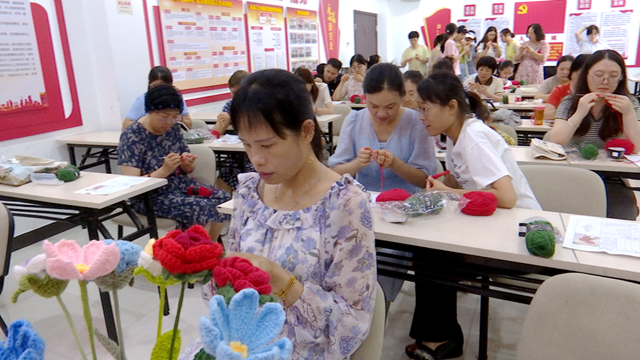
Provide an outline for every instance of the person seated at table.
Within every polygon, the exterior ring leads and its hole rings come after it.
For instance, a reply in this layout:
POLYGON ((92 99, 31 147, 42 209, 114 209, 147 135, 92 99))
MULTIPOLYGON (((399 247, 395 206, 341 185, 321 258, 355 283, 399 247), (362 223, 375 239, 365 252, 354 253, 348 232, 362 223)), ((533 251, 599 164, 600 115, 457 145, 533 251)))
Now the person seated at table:
POLYGON ((508 85, 508 87, 512 86, 512 83, 510 79, 513 77, 514 73, 514 66, 513 62, 509 60, 504 60, 506 61, 503 61, 499 64, 497 72, 497 76, 502 80, 503 87, 508 85))
MULTIPOLYGON (((493 193, 497 197, 499 207, 509 209, 513 207, 540 210, 540 206, 507 145, 497 133, 486 126, 477 118, 477 113, 483 114, 487 111, 483 102, 474 92, 466 92, 455 75, 443 72, 432 75, 419 84, 418 90, 421 100, 421 108, 420 117, 430 135, 447 134, 446 166, 452 173, 445 176, 443 182, 429 177, 426 184, 427 190, 438 190, 455 192, 461 194, 473 191, 484 191, 493 193)), ((462 330, 457 320, 457 292, 432 283, 416 283, 416 303, 410 335, 417 342, 406 347, 406 353, 413 359, 446 359, 462 356, 464 342, 462 330)))
POLYGON ((405 96, 403 97, 403 101, 402 105, 406 108, 417 110, 418 108, 418 101, 419 97, 417 91, 417 86, 424 78, 420 71, 414 70, 407 70, 403 75, 405 91, 405 96))
POLYGON ((324 73, 324 69, 326 65, 326 63, 321 63, 317 65, 315 73, 313 74, 314 80, 315 81, 317 81, 318 77, 321 81, 322 79, 322 74, 324 73))
POLYGON ((234 72, 228 81, 228 86, 230 91, 231 99, 228 100, 222 108, 222 112, 218 114, 217 121, 212 130, 212 134, 216 135, 219 139, 227 130, 230 123, 230 110, 234 95, 238 90, 243 79, 247 77, 250 74, 246 71, 242 70, 239 70, 234 72))
POLYGON ((483 107, 478 107, 475 112, 477 118, 481 120, 488 126, 499 134, 505 141, 508 145, 513 146, 517 145, 517 141, 512 137, 498 128, 488 107, 488 104, 483 104, 483 107))
POLYGON ((592 54, 596 51, 610 49, 608 45, 599 41, 600 29, 595 25, 589 25, 582 28, 576 31, 575 36, 576 42, 580 45, 580 54, 592 54), (587 35, 587 39, 582 38, 582 34, 586 29, 587 35))
POLYGON ((541 99, 545 102, 547 101, 551 92, 558 86, 570 83, 570 71, 571 65, 575 58, 570 55, 565 55, 560 58, 557 62, 555 75, 544 80, 538 89, 538 91, 534 98, 535 99, 541 99))
POLYGON ((465 88, 469 88, 469 90, 474 92, 484 99, 499 102, 502 100, 503 90, 503 84, 501 80, 493 75, 497 68, 497 64, 495 58, 491 56, 484 56, 478 60, 476 66, 478 74, 467 77, 464 81, 465 88))
POLYGON ((350 74, 343 75, 341 78, 340 83, 332 95, 334 101, 349 100, 352 95, 363 95, 363 83, 367 68, 368 61, 361 54, 355 54, 350 61, 350 74))
MULTIPOLYGON (((135 99, 133 104, 125 118, 122 125, 122 131, 133 123, 141 118, 146 114, 145 109, 145 99, 146 93, 140 95, 135 99)), ((156 66, 151 69, 148 75, 148 89, 159 84, 164 84, 173 85, 173 80, 172 75, 170 70, 163 66, 156 66)), ((191 128, 192 124, 186 104, 183 99, 181 118, 181 122, 185 124, 189 128, 191 128)))
POLYGON ((342 68, 342 62, 339 60, 334 58, 330 58, 327 62, 320 73, 320 70, 315 76, 315 82, 324 82, 328 87, 330 94, 332 97, 334 93, 341 81, 342 75, 340 72, 342 68))
POLYGON ((300 67, 293 73, 302 78, 306 85, 307 89, 311 95, 314 103, 314 113, 318 115, 334 114, 333 104, 329 93, 328 86, 322 82, 315 82, 310 71, 305 68, 300 67))
MULTIPOLYGON (((122 174, 130 176, 143 176, 167 179, 168 184, 154 191, 152 197, 153 206, 156 216, 176 220, 182 229, 198 224, 206 228, 212 240, 218 239, 224 223, 229 220, 229 216, 217 212, 217 206, 231 199, 228 193, 209 185, 202 184, 187 176, 196 168, 196 157, 190 153, 177 124, 180 120, 183 109, 183 99, 177 90, 168 84, 160 84, 150 88, 145 97, 145 115, 122 132, 117 152, 122 174)), ((142 214, 147 213, 140 198, 131 199, 134 210, 142 214)))
POLYGON ((368 65, 367 63, 368 68, 371 68, 372 66, 382 62, 382 58, 378 55, 376 54, 369 56, 368 65))
MULTIPOLYGON (((622 138, 631 141, 636 149, 640 149, 640 105, 635 97, 628 92, 627 85, 627 75, 624 60, 620 54, 612 50, 600 50, 591 55, 586 62, 580 74, 574 94, 563 99, 557 109, 553 128, 549 134, 549 140, 560 145, 576 148, 586 142, 592 143, 600 149, 604 148, 607 141, 616 138, 622 138)), ((606 186, 607 194, 607 217, 622 219, 635 220, 638 215, 638 210, 635 197, 631 190, 606 186)))
POLYGON ((555 87, 551 93, 545 104, 544 120, 550 120, 555 119, 556 110, 562 99, 574 92, 577 85, 581 70, 586 62, 590 55, 586 54, 582 54, 577 56, 571 64, 570 70, 569 83, 555 87))
POLYGON ((240 174, 240 182, 234 199, 233 214, 229 234, 229 257, 236 256, 244 257, 270 274, 270 283, 275 293, 290 285, 294 285, 284 296, 286 319, 282 334, 293 342, 292 360, 315 359, 348 359, 367 337, 376 301, 376 263, 372 214, 369 199, 363 187, 348 174, 341 176, 322 164, 321 131, 313 113, 313 104, 303 81, 285 70, 270 69, 254 73, 247 78, 236 95, 231 109, 232 125, 236 129, 257 172, 240 174))
MULTIPOLYGON (((403 189, 411 193, 419 192, 423 188, 428 174, 435 174, 436 162, 434 142, 420 122, 417 112, 402 106, 403 97, 406 93, 402 74, 394 64, 378 64, 371 68, 367 74, 364 84, 364 91, 367 97, 367 108, 360 111, 353 111, 345 118, 341 131, 339 143, 335 153, 329 158, 329 166, 339 174, 352 174, 368 191, 384 191, 392 189, 403 189)), ((384 291, 386 300, 390 302, 394 301, 403 284, 402 280, 379 276, 378 280, 384 291)))

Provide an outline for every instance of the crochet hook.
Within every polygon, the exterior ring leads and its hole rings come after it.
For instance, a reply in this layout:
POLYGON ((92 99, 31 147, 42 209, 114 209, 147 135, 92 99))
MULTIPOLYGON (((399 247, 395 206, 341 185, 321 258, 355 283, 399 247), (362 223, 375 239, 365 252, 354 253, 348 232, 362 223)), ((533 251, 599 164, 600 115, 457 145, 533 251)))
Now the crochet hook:
POLYGON ((436 174, 432 176, 433 179, 437 179, 437 178, 450 174, 450 170, 446 170, 446 171, 436 174))

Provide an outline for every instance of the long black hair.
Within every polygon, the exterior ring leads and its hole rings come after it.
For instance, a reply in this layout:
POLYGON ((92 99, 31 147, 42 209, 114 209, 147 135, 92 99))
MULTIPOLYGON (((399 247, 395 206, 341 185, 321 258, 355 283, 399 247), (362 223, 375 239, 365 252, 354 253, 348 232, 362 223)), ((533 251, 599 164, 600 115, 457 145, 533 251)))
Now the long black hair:
POLYGON ((470 113, 474 113, 479 119, 485 120, 488 112, 486 107, 478 95, 472 92, 466 92, 462 84, 457 76, 449 72, 439 71, 434 73, 421 82, 418 87, 418 91, 420 98, 424 101, 442 106, 448 106, 451 100, 455 100, 458 105, 458 119, 464 121, 470 113))
POLYGON ((253 73, 243 80, 239 89, 235 95, 230 109, 231 125, 239 132, 244 129, 260 127, 266 125, 270 127, 278 137, 285 139, 287 130, 297 134, 301 133, 304 121, 311 119, 314 123, 314 134, 311 144, 316 157, 322 161, 323 157, 322 133, 314 114, 311 96, 305 86, 305 82, 299 77, 284 70, 276 69, 270 69, 253 73))
POLYGON ((483 49, 487 49, 488 45, 487 44, 488 40, 488 36, 489 32, 495 32, 495 36, 494 41, 496 41, 497 42, 499 34, 498 35, 497 28, 493 26, 489 26, 491 27, 488 27, 482 39, 476 46, 476 52, 478 47, 481 44, 485 44, 483 49))
MULTIPOLYGON (((589 56, 580 74, 575 93, 572 97, 572 103, 570 109, 569 114, 575 113, 580 99, 582 95, 592 92, 589 88, 587 79, 590 70, 594 65, 603 60, 609 60, 614 62, 619 66, 621 70, 619 83, 613 93, 619 95, 630 96, 627 86, 627 80, 626 67, 623 59, 618 52, 611 50, 600 50, 589 56)), ((601 117, 603 122, 598 134, 600 138, 605 141, 618 135, 623 130, 621 124, 618 120, 618 113, 609 106, 604 106, 601 117)), ((594 120, 593 116, 590 111, 575 132, 576 135, 583 136, 589 131, 594 120)))
POLYGON ((450 23, 446 25, 445 30, 445 38, 442 42, 440 46, 441 52, 443 52, 444 53, 446 41, 454 34, 456 33, 458 28, 456 24, 454 23, 450 23))

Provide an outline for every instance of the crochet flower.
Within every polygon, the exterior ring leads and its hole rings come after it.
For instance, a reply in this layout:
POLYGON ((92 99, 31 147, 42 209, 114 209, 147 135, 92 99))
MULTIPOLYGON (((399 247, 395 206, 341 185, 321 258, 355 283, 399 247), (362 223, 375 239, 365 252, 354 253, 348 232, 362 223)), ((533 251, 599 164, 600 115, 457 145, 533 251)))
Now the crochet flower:
POLYGON ((285 314, 281 305, 276 303, 267 303, 259 310, 259 293, 253 289, 244 289, 232 298, 228 308, 222 296, 217 295, 210 302, 210 317, 202 317, 200 323, 200 333, 204 350, 219 360, 284 360, 290 358, 292 351, 292 342, 286 338, 282 338, 274 342, 275 337, 281 332, 285 319, 285 314))
POLYGON ((156 277, 162 275, 162 266, 159 261, 155 260, 153 256, 153 246, 156 241, 155 239, 150 239, 146 246, 145 245, 144 251, 140 252, 138 262, 139 266, 148 271, 152 276, 156 277))
POLYGON ((207 232, 203 227, 199 225, 195 225, 190 228, 184 232, 177 230, 173 230, 166 234, 164 238, 172 238, 178 243, 186 250, 192 247, 204 244, 210 243, 210 238, 207 232))
POLYGON ((28 260, 27 261, 24 266, 17 265, 13 267, 13 272, 19 280, 23 276, 29 274, 35 275, 39 277, 44 277, 46 274, 46 258, 45 254, 40 254, 28 260))
POLYGON ((51 276, 60 279, 77 280, 92 280, 98 277, 109 273, 115 269, 119 262, 120 255, 117 246, 114 244, 107 245, 100 241, 90 241, 88 245, 81 247, 74 241, 70 240, 62 240, 55 244, 51 244, 49 241, 45 240, 43 246, 47 259, 47 273, 51 276))
POLYGON ((270 284, 270 277, 268 273, 252 265, 250 261, 239 257, 223 258, 213 272, 214 279, 219 288, 231 284, 237 293, 238 292, 247 288, 255 289, 259 294, 268 295, 272 293, 272 288, 270 284))
MULTIPOLYGON (((210 242, 208 236, 204 239, 198 229, 191 231, 193 228, 186 231, 187 236, 181 236, 178 230, 172 231, 162 238, 156 241, 153 245, 153 257, 160 262, 163 268, 173 275, 196 274, 206 271, 211 271, 217 266, 219 257, 223 254, 223 250, 220 244, 210 242)), ((199 225, 194 228, 201 228, 199 225)))
POLYGON ((95 282, 101 289, 109 291, 116 291, 122 289, 128 284, 132 284, 132 280, 134 272, 138 264, 139 253, 143 250, 141 247, 128 241, 120 240, 116 241, 112 240, 104 240, 103 242, 108 245, 114 243, 117 247, 120 254, 120 258, 115 270, 105 275, 99 277, 94 280, 95 282))
POLYGON ((45 342, 35 331, 27 320, 18 320, 9 325, 7 340, 0 343, 0 359, 5 360, 43 360, 45 351, 45 342))
POLYGON ((117 247, 120 254, 120 258, 117 266, 115 270, 117 274, 121 274, 126 269, 131 266, 137 266, 140 252, 143 251, 141 247, 128 241, 123 240, 119 240, 115 241, 109 239, 102 242, 107 245, 114 243, 117 247))

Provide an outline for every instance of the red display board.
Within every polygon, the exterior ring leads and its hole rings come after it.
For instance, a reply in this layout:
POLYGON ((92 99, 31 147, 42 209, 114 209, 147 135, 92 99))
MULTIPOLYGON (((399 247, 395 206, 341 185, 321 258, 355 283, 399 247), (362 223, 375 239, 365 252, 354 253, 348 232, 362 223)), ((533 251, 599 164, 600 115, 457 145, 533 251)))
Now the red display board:
POLYGON ((46 97, 43 101, 47 106, 27 111, 9 112, 0 116, 0 141, 18 138, 55 131, 82 125, 77 90, 68 42, 62 4, 62 0, 55 0, 55 13, 53 17, 57 18, 57 27, 51 28, 47 12, 40 4, 30 3, 41 65, 46 97), (57 63, 51 32, 59 33, 62 49, 62 56, 64 64, 57 63), (63 104, 63 90, 59 84, 68 83, 68 90, 69 102, 63 104), (66 74, 58 74, 58 66, 66 68, 66 74))
POLYGON ((424 27, 426 30, 425 42, 427 47, 431 49, 433 45, 433 41, 438 34, 443 33, 445 28, 447 24, 451 22, 451 9, 447 8, 442 8, 437 10, 429 16, 424 19, 424 27))
POLYGON ((537 23, 541 25, 545 33, 555 33, 560 34, 564 33, 565 18, 566 12, 566 0, 558 0, 554 1, 536 1, 516 2, 514 14, 514 30, 515 34, 525 34, 529 25, 533 23, 537 23))

